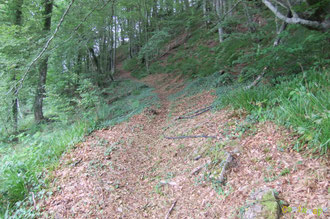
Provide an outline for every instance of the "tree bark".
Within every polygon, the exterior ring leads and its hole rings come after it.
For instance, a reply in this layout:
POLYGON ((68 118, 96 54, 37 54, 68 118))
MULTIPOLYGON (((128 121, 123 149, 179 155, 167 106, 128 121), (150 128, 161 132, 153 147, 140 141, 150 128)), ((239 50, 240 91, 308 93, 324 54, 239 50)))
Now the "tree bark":
MULTIPOLYGON (((49 56, 47 55, 41 62, 39 68, 39 78, 35 99, 34 107, 34 111, 35 123, 39 123, 45 119, 43 113, 43 102, 45 95, 45 88, 47 76, 48 66, 48 60, 49 56)), ((42 29, 46 32, 49 32, 51 28, 51 19, 53 8, 53 0, 44 0, 44 28, 42 29)))
POLYGON ((249 9, 246 2, 244 1, 243 0, 243 5, 245 14, 247 18, 248 22, 247 24, 250 31, 251 32, 253 33, 256 32, 256 28, 251 15, 249 11, 249 9))
POLYGON ((89 51, 92 56, 93 61, 98 73, 101 74, 102 74, 102 71, 99 60, 95 53, 93 48, 89 48, 89 51))
MULTIPOLYGON (((284 21, 283 22, 280 28, 277 32, 277 36, 275 40, 273 46, 274 44, 274 47, 278 46, 280 44, 281 38, 280 34, 287 28, 288 23, 284 21)), ((287 17, 291 18, 289 17, 292 17, 292 14, 290 10, 289 9, 287 16, 287 17)))
MULTIPOLYGON (((18 100, 18 93, 17 86, 15 86, 14 91, 14 96, 12 102, 12 110, 13 122, 13 126, 14 134, 17 134, 18 130, 18 107, 19 109, 18 100)), ((16 0, 16 2, 15 9, 16 7, 15 16, 15 20, 14 24, 18 26, 21 26, 22 24, 22 12, 23 0, 16 0)), ((16 69, 13 74, 12 80, 13 84, 16 84, 16 78, 18 66, 17 65, 16 69)))
POLYGON ((189 1, 188 0, 184 0, 185 9, 186 11, 190 8, 189 1))
POLYGON ((224 39, 223 38, 224 30, 223 32, 223 27, 221 26, 222 24, 223 6, 223 0, 215 0, 216 2, 216 12, 219 20, 218 24, 218 28, 219 42, 222 43, 224 39))
POLYGON ((112 53, 112 62, 111 71, 109 75, 111 81, 114 81, 114 75, 116 72, 116 56, 117 38, 117 23, 116 10, 115 6, 116 8, 115 2, 113 2, 112 9, 112 13, 113 21, 112 21, 114 29, 115 29, 113 36, 112 53))
POLYGON ((284 15, 279 11, 277 7, 272 4, 269 0, 262 0, 265 6, 271 10, 275 16, 289 24, 299 24, 303 25, 317 29, 322 30, 326 30, 330 29, 330 20, 328 19, 327 19, 322 22, 308 20, 298 17, 298 15, 294 13, 292 18, 290 18, 284 15))
POLYGON ((34 108, 34 112, 35 122, 38 123, 39 123, 45 119, 43 113, 43 100, 45 96, 45 87, 47 75, 48 65, 48 56, 41 61, 39 68, 39 79, 37 87, 37 90, 35 98, 34 108))

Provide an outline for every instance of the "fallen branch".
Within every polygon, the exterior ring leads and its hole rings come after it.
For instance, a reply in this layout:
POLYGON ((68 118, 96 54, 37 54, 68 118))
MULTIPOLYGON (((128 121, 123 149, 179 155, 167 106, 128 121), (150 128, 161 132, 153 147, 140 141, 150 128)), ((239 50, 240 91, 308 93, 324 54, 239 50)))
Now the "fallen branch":
POLYGON ((269 68, 267 67, 266 66, 263 70, 263 72, 249 85, 244 88, 246 90, 248 90, 257 85, 261 80, 265 74, 267 69, 269 68))
POLYGON ((214 107, 212 106, 208 106, 208 107, 200 109, 194 112, 193 111, 193 115, 187 116, 180 116, 174 120, 186 119, 190 119, 202 114, 209 111, 214 107))
POLYGON ((177 200, 175 200, 168 212, 166 216, 165 215, 165 219, 168 219, 174 208, 177 202, 177 200))
POLYGON ((227 167, 230 162, 232 162, 233 158, 231 154, 227 152, 226 153, 228 154, 227 159, 226 159, 224 164, 222 170, 218 179, 219 182, 222 183, 224 182, 224 178, 226 170, 227 167))
POLYGON ((217 138, 216 136, 198 135, 200 136, 184 136, 170 137, 164 136, 164 138, 169 139, 180 139, 195 138, 208 138, 217 139, 217 138))
POLYGON ((33 204, 34 210, 37 211, 37 207, 34 193, 32 192, 31 192, 33 204))
POLYGON ((191 175, 195 175, 199 173, 204 167, 212 163, 210 162, 212 161, 208 161, 208 162, 202 165, 197 167, 191 171, 191 175))

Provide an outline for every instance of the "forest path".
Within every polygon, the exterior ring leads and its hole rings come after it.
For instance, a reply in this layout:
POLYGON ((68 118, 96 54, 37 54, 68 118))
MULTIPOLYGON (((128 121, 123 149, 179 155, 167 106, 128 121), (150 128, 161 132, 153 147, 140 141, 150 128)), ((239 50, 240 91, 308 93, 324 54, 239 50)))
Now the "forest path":
MULTIPOLYGON (((175 120, 178 116, 210 105, 214 100, 215 96, 211 90, 192 96, 181 98, 171 101, 168 96, 183 89, 183 80, 179 77, 163 74, 147 76, 141 82, 153 87, 159 98, 160 106, 146 109, 143 113, 133 116, 130 120, 107 129, 95 131, 82 143, 78 145, 64 156, 59 167, 54 173, 53 195, 45 203, 45 218, 51 216, 58 218, 163 218, 170 214, 170 218, 237 218, 251 191, 256 188, 265 185, 280 192, 282 198, 296 206, 303 204, 308 200, 313 200, 313 206, 328 206, 327 166, 311 159, 302 158, 300 154, 290 151, 285 153, 278 151, 279 143, 284 146, 293 140, 287 131, 270 123, 254 124, 246 137, 240 138, 237 130, 244 121, 244 115, 226 109, 215 112, 208 112, 195 118, 184 120, 175 120), (191 173, 211 160, 218 159, 224 149, 237 154, 238 162, 229 172, 226 186, 222 186, 209 179, 215 169, 204 168, 194 174, 191 173), (218 139, 192 139, 170 140, 164 138, 164 133, 168 136, 191 135, 216 135, 218 139), (288 169, 290 173, 281 175, 284 169, 288 169), (280 177, 266 181, 265 177, 271 178, 276 176, 280 177), (268 169, 271 165, 276 169, 268 169), (195 159, 197 155, 201 159, 195 159)), ((132 79, 128 72, 120 76, 132 79)))

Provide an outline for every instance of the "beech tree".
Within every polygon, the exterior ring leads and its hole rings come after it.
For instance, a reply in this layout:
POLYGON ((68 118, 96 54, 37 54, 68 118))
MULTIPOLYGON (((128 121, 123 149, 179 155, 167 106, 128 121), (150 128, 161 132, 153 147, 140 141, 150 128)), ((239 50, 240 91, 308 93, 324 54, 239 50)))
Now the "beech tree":
POLYGON ((262 0, 265 6, 271 10, 277 18, 278 18, 289 24, 300 24, 310 28, 321 30, 328 30, 330 27, 330 20, 329 16, 330 10, 330 2, 327 0, 290 0, 286 1, 276 0, 262 0), (282 12, 284 10, 290 12, 286 14, 282 12))
MULTIPOLYGON (((48 66, 48 61, 49 57, 47 54, 41 61, 41 62, 39 66, 39 79, 36 92, 34 106, 34 112, 35 120, 38 124, 39 123, 43 120, 44 120, 43 107, 43 100, 45 96, 46 91, 45 89, 47 76, 48 66)), ((51 30, 51 26, 53 6, 53 0, 44 0, 44 10, 43 14, 44 18, 44 24, 43 28, 44 34, 46 34, 51 30)))

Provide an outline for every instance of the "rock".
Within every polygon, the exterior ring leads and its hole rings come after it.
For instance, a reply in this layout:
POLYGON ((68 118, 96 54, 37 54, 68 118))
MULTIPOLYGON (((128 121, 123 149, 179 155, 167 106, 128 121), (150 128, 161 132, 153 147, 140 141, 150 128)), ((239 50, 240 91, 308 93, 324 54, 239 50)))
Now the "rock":
POLYGON ((278 219, 280 214, 280 208, 276 198, 273 190, 266 187, 264 187, 255 192, 254 192, 250 195, 250 199, 247 202, 247 207, 243 215, 243 219, 253 219, 257 218, 264 219, 278 219))

